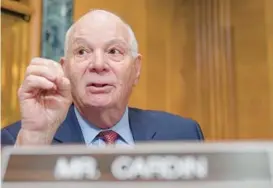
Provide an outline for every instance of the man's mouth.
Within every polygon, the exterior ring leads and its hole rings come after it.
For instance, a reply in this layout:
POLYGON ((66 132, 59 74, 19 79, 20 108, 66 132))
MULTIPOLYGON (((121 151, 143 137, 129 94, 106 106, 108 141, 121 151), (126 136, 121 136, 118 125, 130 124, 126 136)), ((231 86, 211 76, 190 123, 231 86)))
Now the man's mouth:
POLYGON ((112 85, 105 83, 89 83, 91 84, 87 84, 87 87, 90 92, 94 94, 105 93, 107 93, 111 91, 112 87, 111 87, 112 85))
POLYGON ((98 88, 108 86, 108 84, 96 83, 92 83, 87 86, 100 87, 98 88))

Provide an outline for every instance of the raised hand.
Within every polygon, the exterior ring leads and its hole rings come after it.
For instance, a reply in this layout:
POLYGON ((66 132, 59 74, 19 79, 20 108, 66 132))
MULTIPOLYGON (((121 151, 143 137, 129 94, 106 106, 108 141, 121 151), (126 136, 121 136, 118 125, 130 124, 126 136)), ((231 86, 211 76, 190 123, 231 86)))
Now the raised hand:
POLYGON ((63 70, 60 64, 52 60, 41 58, 34 58, 31 62, 27 69, 24 81, 18 91, 18 96, 20 101, 20 105, 22 126, 16 141, 16 145, 27 145, 50 144, 56 131, 65 118, 72 101, 70 84, 69 80, 65 76, 63 70))

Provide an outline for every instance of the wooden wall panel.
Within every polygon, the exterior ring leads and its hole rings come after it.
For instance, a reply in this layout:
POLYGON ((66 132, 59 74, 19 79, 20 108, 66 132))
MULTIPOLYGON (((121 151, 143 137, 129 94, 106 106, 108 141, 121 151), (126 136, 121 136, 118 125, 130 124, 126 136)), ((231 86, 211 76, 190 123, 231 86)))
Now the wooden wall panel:
POLYGON ((130 105, 142 108, 154 109, 167 111, 197 120, 201 125, 207 139, 211 140, 234 139, 273 139, 273 75, 272 30, 273 24, 272 7, 272 0, 247 0, 243 1, 233 0, 171 0, 167 1, 149 0, 130 1, 124 0, 111 1, 99 0, 76 0, 75 5, 75 19, 92 8, 100 8, 110 10, 121 16, 133 27, 140 45, 140 51, 143 56, 143 68, 140 83, 136 88, 131 98, 130 105))
POLYGON ((196 58, 198 78, 197 82, 198 94, 198 99, 200 106, 200 112, 201 124, 208 125, 207 135, 215 139, 233 138, 236 134, 235 104, 234 77, 234 62, 232 61, 231 44, 230 42, 231 38, 230 5, 229 1, 208 0, 206 1, 195 1, 194 5, 195 9, 196 23, 195 27, 196 33, 196 58))
POLYGON ((265 13, 266 7, 265 1, 258 1, 254 0, 242 1, 231 0, 231 16, 233 28, 233 47, 236 75, 236 100, 238 131, 240 138, 250 139, 255 138, 273 138, 272 128, 273 124, 270 117, 270 101, 273 96, 269 93, 272 86, 269 79, 270 71, 268 68, 268 54, 267 50, 268 46, 267 44, 268 37, 266 31, 266 26, 265 13))
POLYGON ((168 7, 171 5, 167 2, 163 2, 157 6, 153 6, 156 4, 156 0, 152 0, 150 1, 146 1, 146 5, 147 14, 146 12, 147 31, 147 35, 145 40, 147 41, 146 55, 146 60, 144 63, 149 73, 146 76, 146 81, 147 85, 146 89, 147 103, 147 107, 154 109, 166 109, 166 102, 161 100, 166 98, 167 89, 166 76, 165 72, 167 69, 167 63, 166 65, 167 59, 168 47, 166 43, 166 38, 168 34, 169 30, 168 24, 165 20, 169 20, 168 11, 168 7), (158 32, 150 32, 155 29, 158 32))
POLYGON ((30 61, 31 57, 38 57, 40 54, 40 32, 41 28, 40 24, 41 16, 40 17, 41 9, 41 0, 25 0, 18 2, 13 2, 9 0, 4 0, 9 6, 14 8, 13 11, 17 11, 23 13, 25 12, 30 14, 32 20, 27 21, 13 14, 8 14, 4 12, 1 12, 1 38, 2 36, 1 45, 1 103, 1 127, 4 127, 16 121, 20 120, 20 115, 19 102, 17 96, 17 92, 24 78, 26 68, 30 61), (30 11, 23 11, 28 10, 30 11))
POLYGON ((20 18, 15 17, 7 14, 1 13, 1 20, 2 18, 1 26, 2 30, 1 51, 1 62, 2 60, 1 79, 2 82, 1 87, 1 99, 2 103, 1 120, 2 125, 6 125, 20 119, 19 108, 17 97, 17 92, 23 77, 24 79, 24 73, 28 59, 27 55, 29 50, 28 46, 29 34, 28 36, 29 31, 27 23, 20 18))
POLYGON ((269 81, 270 93, 269 95, 271 100, 270 105, 270 113, 269 111, 270 117, 270 124, 269 128, 270 128, 269 132, 273 133, 273 9, 273 0, 265 0, 265 17, 266 33, 267 51, 267 57, 268 71, 269 81))
POLYGON ((33 11, 30 22, 29 21, 30 32, 29 47, 30 51, 29 58, 31 59, 35 57, 39 57, 41 53, 41 48, 42 22, 42 0, 25 0, 25 3, 30 7, 34 10, 33 11))

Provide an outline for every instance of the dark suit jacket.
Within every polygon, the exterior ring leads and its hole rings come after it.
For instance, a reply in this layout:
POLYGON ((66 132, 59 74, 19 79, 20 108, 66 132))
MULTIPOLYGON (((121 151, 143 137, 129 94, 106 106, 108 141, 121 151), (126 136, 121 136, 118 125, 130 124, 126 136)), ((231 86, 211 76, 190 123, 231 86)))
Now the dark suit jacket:
MULTIPOLYGON (((148 110, 142 110, 135 108, 129 108, 129 122, 133 137, 135 142, 156 141, 180 141, 178 140, 190 141, 203 140, 204 137, 199 125, 193 120, 184 118, 164 112, 148 110)), ((70 144, 75 144, 84 143, 84 139, 72 105, 70 108, 66 118, 57 131, 55 135, 53 140, 53 144, 63 143, 70 144)), ((19 131, 21 126, 21 122, 19 121, 6 127, 1 130, 1 146, 9 145, 13 145, 15 143, 17 135, 19 131)))

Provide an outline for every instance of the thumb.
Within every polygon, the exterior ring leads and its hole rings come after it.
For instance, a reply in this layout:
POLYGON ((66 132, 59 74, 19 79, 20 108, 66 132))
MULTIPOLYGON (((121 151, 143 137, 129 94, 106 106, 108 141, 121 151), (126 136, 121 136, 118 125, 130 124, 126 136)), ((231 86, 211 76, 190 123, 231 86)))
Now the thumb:
POLYGON ((71 97, 71 85, 69 79, 65 77, 61 77, 57 79, 56 82, 57 89, 60 94, 61 95, 66 98, 71 97))

